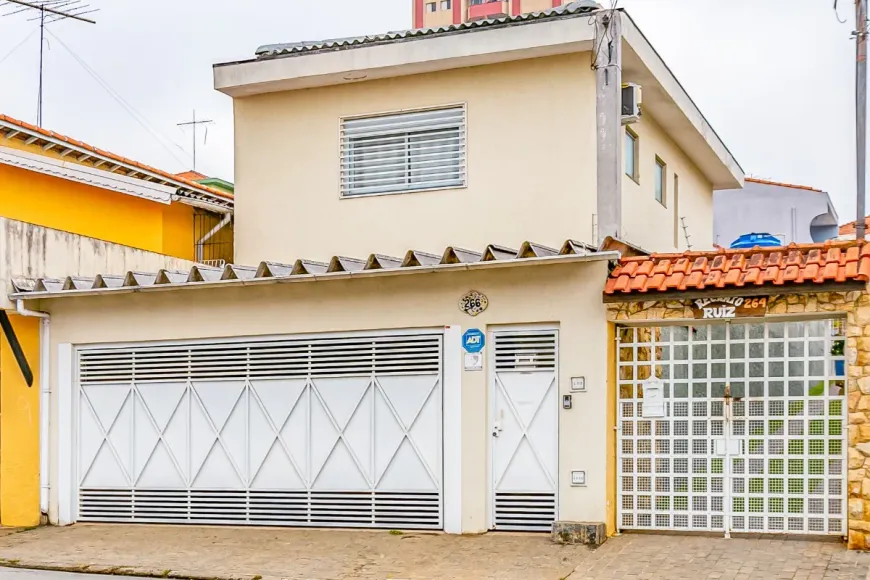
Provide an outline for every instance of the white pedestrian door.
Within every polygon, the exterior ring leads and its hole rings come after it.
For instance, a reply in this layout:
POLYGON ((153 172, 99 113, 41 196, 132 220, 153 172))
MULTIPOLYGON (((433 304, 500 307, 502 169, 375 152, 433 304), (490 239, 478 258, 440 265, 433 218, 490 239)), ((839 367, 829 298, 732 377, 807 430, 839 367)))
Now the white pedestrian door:
POLYGON ((499 530, 549 531, 556 516, 558 469, 558 434, 557 331, 502 331, 493 333, 491 351, 494 355, 494 369, 492 387, 492 418, 492 488, 491 507, 493 516, 492 527, 499 530))
POLYGON ((619 329, 618 360, 619 457, 618 462, 619 527, 623 529, 660 529, 705 531, 842 535, 846 533, 846 427, 844 334, 842 320, 742 323, 736 320, 727 324, 619 329), (653 375, 660 377, 663 405, 648 405, 652 384, 645 382, 653 375))
POLYGON ((85 521, 424 528, 442 528, 442 337, 436 333, 377 336, 283 337, 268 340, 83 348, 78 354, 78 520, 85 521))

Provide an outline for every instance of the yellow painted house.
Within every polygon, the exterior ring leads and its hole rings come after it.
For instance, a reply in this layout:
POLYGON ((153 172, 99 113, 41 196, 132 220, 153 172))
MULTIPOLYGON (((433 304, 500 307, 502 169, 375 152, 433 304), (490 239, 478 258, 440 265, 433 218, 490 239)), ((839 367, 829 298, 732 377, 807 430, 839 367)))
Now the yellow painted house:
MULTIPOLYGON (((65 285, 77 285, 76 276, 92 276, 98 272, 181 270, 196 262, 219 266, 233 260, 233 194, 225 188, 217 188, 189 179, 187 174, 171 174, 0 114, 0 328, 0 526, 36 526, 48 505, 47 480, 48 457, 40 452, 47 443, 47 413, 48 387, 40 384, 40 375, 47 372, 47 360, 40 360, 50 328, 45 314, 26 310, 22 304, 7 299, 12 279, 40 276, 61 277, 65 285)), ((99 282, 110 286, 115 282, 106 275, 99 282)))

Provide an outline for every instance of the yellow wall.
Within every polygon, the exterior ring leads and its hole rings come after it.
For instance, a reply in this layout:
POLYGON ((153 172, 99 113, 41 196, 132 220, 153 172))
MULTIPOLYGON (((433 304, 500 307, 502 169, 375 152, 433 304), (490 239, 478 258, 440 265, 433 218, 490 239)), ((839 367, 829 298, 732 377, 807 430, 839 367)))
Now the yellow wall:
MULTIPOLYGON (((686 240, 678 217, 684 217, 693 249, 712 249, 713 215, 713 192, 711 183, 706 179, 697 167, 669 137, 662 128, 649 114, 645 113, 639 122, 629 126, 638 136, 639 152, 636 162, 639 176, 638 183, 623 173, 622 209, 623 213, 623 236, 625 240, 651 251, 662 252, 682 251, 686 249, 686 240), (654 173, 657 155, 666 165, 666 183, 664 205, 655 199, 654 188, 654 173), (677 211, 674 206, 674 175, 679 175, 679 195, 677 211), (678 229, 677 244, 675 245, 674 231, 675 225, 678 229)), ((624 149, 624 141, 619 144, 624 149)))
POLYGON ((38 525, 40 517, 39 492, 39 319, 10 315, 13 327, 34 375, 33 385, 28 387, 5 338, 0 332, 0 525, 28 527, 38 525))
POLYGON ((608 536, 615 534, 617 530, 617 436, 616 429, 617 425, 616 388, 617 379, 616 362, 616 329, 614 323, 608 323, 607 334, 607 394, 606 413, 607 417, 606 426, 607 431, 606 474, 607 503, 606 516, 606 532, 608 536))
POLYGON ((145 250, 192 260, 194 251, 193 208, 180 203, 167 205, 15 167, 0 165, 0 216, 145 250))
POLYGON ((194 220, 193 215, 194 209, 190 206, 179 203, 174 203, 168 206, 162 206, 162 219, 163 223, 162 234, 162 249, 161 253, 190 260, 195 260, 195 242, 193 228, 194 220))

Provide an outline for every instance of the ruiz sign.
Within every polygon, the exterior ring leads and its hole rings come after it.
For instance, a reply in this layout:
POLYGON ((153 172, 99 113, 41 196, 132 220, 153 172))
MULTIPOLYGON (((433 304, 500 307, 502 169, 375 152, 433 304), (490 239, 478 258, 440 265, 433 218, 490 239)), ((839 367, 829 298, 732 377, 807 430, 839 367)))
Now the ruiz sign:
POLYGON ((732 296, 730 297, 717 297, 696 299, 690 303, 695 319, 727 319, 741 317, 765 316, 768 302, 767 297, 746 297, 732 296))

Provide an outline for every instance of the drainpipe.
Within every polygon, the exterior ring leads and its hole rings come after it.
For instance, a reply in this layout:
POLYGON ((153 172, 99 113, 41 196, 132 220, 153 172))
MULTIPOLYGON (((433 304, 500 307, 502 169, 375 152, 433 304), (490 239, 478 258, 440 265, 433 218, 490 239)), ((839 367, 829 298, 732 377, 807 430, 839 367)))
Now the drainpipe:
POLYGON ((203 244, 206 242, 232 221, 232 213, 227 213, 221 221, 198 241, 196 245, 196 254, 195 258, 198 263, 202 263, 204 254, 203 249, 203 244))
POLYGON ((40 391, 39 424, 40 433, 39 440, 39 447, 40 467, 39 471, 40 483, 40 510, 42 514, 48 514, 49 508, 50 483, 49 478, 49 462, 50 458, 49 447, 49 432, 51 403, 50 378, 50 315, 45 312, 29 310, 25 308, 24 301, 19 299, 16 303, 16 313, 21 316, 40 318, 40 364, 39 385, 40 391))

